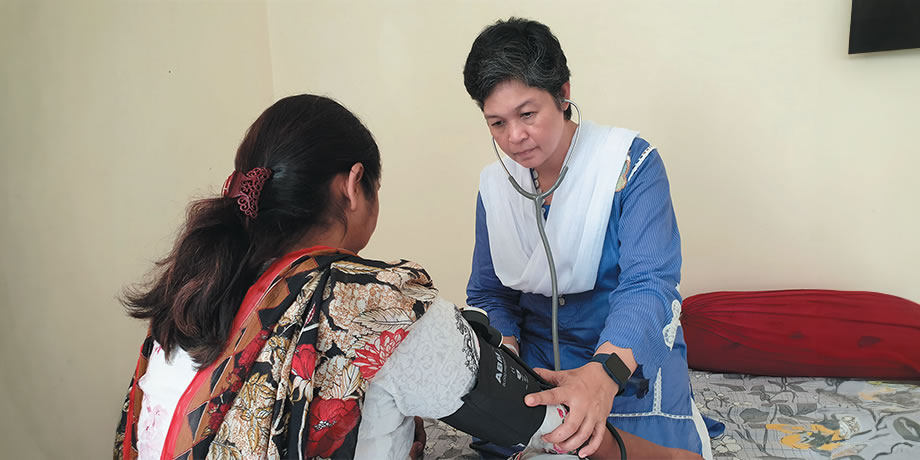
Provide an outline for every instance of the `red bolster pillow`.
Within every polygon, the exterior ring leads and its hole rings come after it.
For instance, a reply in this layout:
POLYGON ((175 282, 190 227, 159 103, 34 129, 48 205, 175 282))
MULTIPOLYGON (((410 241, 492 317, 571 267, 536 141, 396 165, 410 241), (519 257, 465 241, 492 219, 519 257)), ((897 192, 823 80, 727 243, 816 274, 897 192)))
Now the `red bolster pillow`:
POLYGON ((689 297, 683 302, 681 320, 688 349, 688 363, 691 368, 710 371, 782 376, 835 377, 912 380, 920 379, 920 305, 898 297, 873 292, 814 290, 780 290, 782 291, 714 292, 689 297))

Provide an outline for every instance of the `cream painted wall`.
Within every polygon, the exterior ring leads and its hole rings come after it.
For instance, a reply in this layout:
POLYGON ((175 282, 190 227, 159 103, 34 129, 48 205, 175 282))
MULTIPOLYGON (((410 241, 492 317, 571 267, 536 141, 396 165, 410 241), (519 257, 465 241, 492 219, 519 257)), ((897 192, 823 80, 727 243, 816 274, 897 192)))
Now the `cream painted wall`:
POLYGON ((472 245, 474 203, 480 169, 494 159, 481 113, 463 90, 461 70, 473 39, 486 24, 513 14, 547 22, 562 42, 572 73, 572 96, 591 120, 637 129, 659 149, 667 166, 683 241, 685 295, 716 290, 816 288, 877 290, 920 301, 920 244, 915 236, 920 226, 915 176, 920 164, 915 134, 920 122, 920 50, 847 56, 850 3, 842 0, 735 2, 704 0, 689 2, 605 1, 560 3, 555 1, 350 2, 352 9, 332 0, 303 3, 268 0, 275 97, 311 91, 335 97, 360 115, 377 137, 385 159, 380 224, 366 255, 383 258, 406 257, 426 265, 447 298, 463 303, 472 245))
POLYGON ((486 23, 514 14, 546 21, 561 39, 572 69, 573 96, 591 120, 635 128, 660 148, 667 164, 684 244, 684 294, 715 290, 805 287, 877 290, 920 301, 920 243, 910 237, 920 225, 914 177, 920 161, 913 135, 920 123, 920 50, 846 56, 850 3, 842 0, 746 2, 699 0, 692 2, 582 1, 567 9, 558 2, 346 2, 266 2, 109 1, 22 1, 0 2, 0 45, 4 95, 0 107, 3 179, 2 282, 0 437, 4 458, 100 458, 108 455, 116 416, 144 326, 125 318, 115 298, 123 285, 138 279, 169 246, 188 199, 215 191, 230 170, 232 156, 245 128, 274 98, 310 91, 335 97, 358 114, 374 132, 383 151, 385 172, 378 232, 365 254, 374 258, 413 258, 429 268, 446 297, 462 303, 472 244, 473 209, 479 170, 493 159, 479 111, 463 90, 461 69, 473 38, 486 23))
POLYGON ((107 1, 28 1, 3 3, 0 19, 4 92, 0 105, 3 161, 2 316, 0 323, 0 353, 3 365, 0 394, 0 457, 11 459, 65 458, 94 459, 110 457, 118 414, 146 327, 125 317, 116 297, 124 285, 138 280, 168 248, 190 198, 217 189, 230 170, 237 145, 251 122, 272 100, 266 10, 263 2, 107 1))

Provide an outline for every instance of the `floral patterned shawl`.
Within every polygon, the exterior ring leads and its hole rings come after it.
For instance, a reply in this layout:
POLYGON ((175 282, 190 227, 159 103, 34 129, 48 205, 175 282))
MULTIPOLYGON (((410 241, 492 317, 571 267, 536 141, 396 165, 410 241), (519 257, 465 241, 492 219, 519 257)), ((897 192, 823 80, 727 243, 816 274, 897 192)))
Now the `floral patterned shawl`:
MULTIPOLYGON (((227 348, 215 362, 197 373, 176 407, 161 459, 290 458, 352 458, 356 446, 361 404, 369 382, 408 333, 411 326, 426 310, 438 294, 425 270, 412 262, 387 263, 367 260, 329 248, 314 248, 291 253, 275 262, 248 292, 234 321, 227 348)), ((144 375, 154 340, 148 335, 140 351, 137 368, 126 399, 115 442, 115 458, 137 458, 136 427, 143 395, 136 382, 144 375)))

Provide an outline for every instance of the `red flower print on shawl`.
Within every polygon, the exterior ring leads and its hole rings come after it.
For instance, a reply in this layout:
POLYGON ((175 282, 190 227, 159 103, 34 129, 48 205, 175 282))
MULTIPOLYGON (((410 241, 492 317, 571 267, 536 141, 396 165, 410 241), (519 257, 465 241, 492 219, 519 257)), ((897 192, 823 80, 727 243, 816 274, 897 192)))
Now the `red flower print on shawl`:
POLYGON ((345 436, 356 427, 360 416, 360 410, 356 400, 326 399, 317 398, 312 401, 309 407, 310 414, 308 442, 305 457, 317 457, 330 458, 338 448, 342 446, 345 436))
POLYGON ((292 362, 292 370, 294 374, 304 380, 310 380, 312 377, 314 372, 316 360, 316 350, 312 344, 301 344, 296 350, 292 362))
POLYGON ((359 368, 363 378, 369 380, 382 368, 385 362, 407 335, 408 331, 404 329, 397 329, 393 332, 389 331, 382 332, 375 343, 369 343, 365 349, 356 350, 357 359, 356 357, 353 362, 359 368))
POLYGON ((258 357, 269 336, 268 331, 262 330, 244 349, 237 354, 233 369, 229 376, 229 391, 235 393, 241 389, 245 380, 251 369, 253 364, 258 357))
POLYGON ((211 402, 208 409, 210 416, 208 426, 210 432, 217 432, 227 413, 231 405, 230 403, 216 404, 211 402))

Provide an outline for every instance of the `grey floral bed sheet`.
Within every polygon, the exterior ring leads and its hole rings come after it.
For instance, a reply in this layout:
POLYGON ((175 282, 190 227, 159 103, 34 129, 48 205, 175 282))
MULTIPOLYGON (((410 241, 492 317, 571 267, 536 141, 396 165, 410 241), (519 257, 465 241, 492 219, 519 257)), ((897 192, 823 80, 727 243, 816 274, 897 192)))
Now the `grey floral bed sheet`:
POLYGON ((920 459, 920 385, 860 380, 753 376, 734 374, 716 374, 692 371, 691 378, 696 400, 701 412, 726 424, 725 435, 713 440, 714 459, 822 459, 871 460, 920 459))
MULTIPOLYGON (((691 379, 697 404, 703 414, 725 423, 725 434, 711 441, 715 460, 782 459, 857 460, 920 460, 920 384, 897 383, 862 380, 755 376, 691 371, 691 379)), ((426 459, 478 459, 478 455, 469 448, 470 437, 436 421, 426 420, 427 442, 426 459)))
POLYGON ((440 421, 425 419, 425 423, 427 439, 425 450, 425 459, 450 459, 477 460, 480 458, 478 454, 468 446, 471 442, 470 436, 451 427, 440 421))

